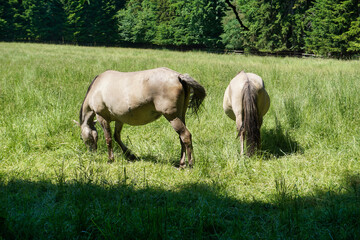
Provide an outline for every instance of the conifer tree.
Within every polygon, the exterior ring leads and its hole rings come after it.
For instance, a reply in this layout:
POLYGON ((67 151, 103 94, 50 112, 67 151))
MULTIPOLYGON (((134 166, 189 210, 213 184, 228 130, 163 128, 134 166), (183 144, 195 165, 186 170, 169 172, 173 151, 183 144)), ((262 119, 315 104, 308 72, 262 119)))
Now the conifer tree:
POLYGON ((349 55, 353 52, 359 51, 358 45, 359 39, 357 34, 359 31, 357 27, 358 26, 359 12, 359 3, 355 0, 317 0, 309 11, 309 22, 311 27, 307 33, 306 42, 306 49, 315 53, 323 55, 342 57, 345 57, 349 55))

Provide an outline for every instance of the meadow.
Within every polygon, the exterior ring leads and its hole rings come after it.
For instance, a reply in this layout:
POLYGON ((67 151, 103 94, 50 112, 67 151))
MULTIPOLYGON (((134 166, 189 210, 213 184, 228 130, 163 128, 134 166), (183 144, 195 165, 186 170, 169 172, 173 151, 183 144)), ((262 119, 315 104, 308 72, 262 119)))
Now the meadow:
POLYGON ((91 47, 0 42, 0 239, 360 239, 360 62, 325 59, 278 58, 241 55, 223 55, 192 51, 186 52, 144 49, 91 47), (125 125, 122 134, 123 141, 139 158, 131 163, 125 159, 119 146, 114 143, 115 163, 107 164, 107 150, 102 130, 98 124, 99 140, 97 153, 90 153, 80 138, 80 130, 71 120, 78 120, 80 107, 91 80, 104 70, 133 71, 148 69, 163 66, 190 75, 205 87, 207 94, 201 112, 197 115, 187 114, 187 125, 192 134, 195 158, 194 168, 182 170, 176 168, 181 153, 178 136, 164 117, 146 126, 133 127, 125 125), (223 94, 230 80, 242 70, 262 76, 271 99, 271 105, 261 129, 262 149, 260 153, 250 158, 242 156, 234 122, 225 116, 222 109, 223 94))

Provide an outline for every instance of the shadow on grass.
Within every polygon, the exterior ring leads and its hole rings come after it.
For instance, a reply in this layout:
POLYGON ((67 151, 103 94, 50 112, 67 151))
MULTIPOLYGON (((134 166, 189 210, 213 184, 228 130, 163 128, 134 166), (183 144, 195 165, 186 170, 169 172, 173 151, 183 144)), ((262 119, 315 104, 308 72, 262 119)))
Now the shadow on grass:
POLYGON ((147 155, 140 155, 138 158, 138 160, 140 160, 153 163, 157 163, 159 162, 159 158, 157 156, 149 154, 145 154, 147 155))
POLYGON ((262 150, 276 157, 280 157, 293 154, 296 153, 303 153, 303 149, 282 127, 280 122, 275 118, 276 127, 273 129, 268 129, 262 130, 261 134, 262 140, 262 150))
POLYGON ((150 162, 156 164, 164 164, 169 165, 169 164, 177 168, 179 168, 180 164, 180 159, 178 158, 172 158, 168 160, 160 160, 164 158, 154 155, 150 154, 147 154, 143 155, 139 155, 139 158, 138 156, 137 161, 141 161, 150 162))
POLYGON ((270 204, 254 200, 244 201, 233 199, 223 194, 222 185, 200 183, 184 185, 171 191, 145 186, 141 188, 123 181, 118 184, 70 182, 62 182, 55 184, 45 181, 35 182, 15 180, 5 183, 0 180, 0 239, 137 239, 325 239, 360 239, 360 174, 347 174, 344 178, 344 187, 342 191, 317 191, 315 195, 302 197, 297 194, 296 187, 288 185, 284 179, 275 179, 276 192, 272 193, 273 200, 270 204))

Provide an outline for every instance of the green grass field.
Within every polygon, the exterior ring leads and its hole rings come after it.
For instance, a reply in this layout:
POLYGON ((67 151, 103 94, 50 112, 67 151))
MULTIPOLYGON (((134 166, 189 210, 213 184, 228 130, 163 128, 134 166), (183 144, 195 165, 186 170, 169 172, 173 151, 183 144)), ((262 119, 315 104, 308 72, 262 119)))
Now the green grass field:
POLYGON ((0 239, 360 239, 360 62, 316 59, 280 58, 237 55, 220 55, 201 52, 177 52, 162 50, 66 46, 36 44, 0 43, 0 239), (71 120, 77 119, 80 107, 91 80, 104 70, 133 71, 161 67, 168 67, 182 73, 188 73, 205 87, 208 95, 198 116, 187 114, 187 125, 192 134, 195 157, 194 169, 178 170, 174 165, 179 162, 180 148, 178 137, 164 117, 148 125, 137 127, 125 126, 122 133, 123 141, 140 159, 133 162, 126 161, 119 146, 115 144, 115 163, 107 164, 107 149, 101 128, 97 125, 99 134, 98 153, 89 153, 80 138, 80 130, 71 120), (234 122, 226 117, 222 109, 222 98, 229 81, 241 70, 258 74, 263 78, 272 103, 261 130, 262 153, 250 158, 239 156, 240 146, 234 122))

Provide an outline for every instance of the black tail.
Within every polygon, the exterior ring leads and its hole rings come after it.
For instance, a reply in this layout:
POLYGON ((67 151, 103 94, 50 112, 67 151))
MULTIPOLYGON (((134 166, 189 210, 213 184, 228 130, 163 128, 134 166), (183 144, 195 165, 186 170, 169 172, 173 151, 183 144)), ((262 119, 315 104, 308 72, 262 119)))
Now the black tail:
POLYGON ((79 122, 81 126, 83 122, 83 115, 82 117, 83 107, 84 103, 87 96, 95 80, 97 79, 98 75, 92 80, 92 81, 90 85, 89 86, 87 91, 83 102, 80 109, 79 118, 79 122))
POLYGON ((196 115, 203 101, 206 96, 206 92, 204 88, 197 82, 187 74, 182 75, 182 73, 179 77, 180 83, 181 81, 183 85, 185 82, 185 85, 190 86, 193 91, 189 106, 190 110, 191 109, 196 115))
POLYGON ((250 155, 254 154, 255 148, 260 148, 260 136, 259 119, 257 105, 257 93, 255 88, 250 81, 247 81, 244 86, 242 93, 243 117, 243 124, 242 129, 245 133, 245 137, 247 144, 247 154, 250 155))

